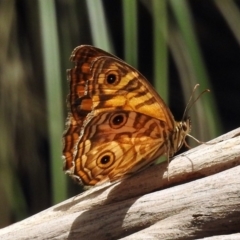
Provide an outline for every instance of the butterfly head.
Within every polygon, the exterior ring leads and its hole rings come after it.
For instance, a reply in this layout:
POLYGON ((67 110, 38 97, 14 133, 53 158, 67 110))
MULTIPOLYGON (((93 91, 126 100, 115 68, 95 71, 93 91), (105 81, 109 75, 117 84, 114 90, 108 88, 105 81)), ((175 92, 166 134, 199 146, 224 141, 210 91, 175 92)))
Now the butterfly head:
POLYGON ((170 153, 170 157, 174 155, 183 145, 184 144, 188 146, 185 139, 186 139, 186 135, 187 137, 191 131, 191 122, 190 117, 186 117, 186 119, 179 122, 176 122, 175 130, 173 134, 171 143, 172 147, 170 153))
POLYGON ((199 84, 196 84, 193 90, 189 100, 186 107, 181 121, 177 123, 173 138, 174 146, 174 153, 176 153, 182 146, 184 144, 188 147, 189 147, 185 140, 186 136, 188 136, 194 139, 190 134, 191 130, 191 121, 189 116, 187 116, 188 113, 191 108, 196 102, 205 92, 209 92, 211 90, 207 89, 203 91, 198 95, 196 99, 193 99, 193 95, 196 90, 199 86, 199 84))
POLYGON ((182 131, 185 137, 186 136, 191 132, 191 125, 192 127, 191 122, 191 120, 189 116, 187 117, 186 118, 186 119, 180 122, 180 124, 182 131))

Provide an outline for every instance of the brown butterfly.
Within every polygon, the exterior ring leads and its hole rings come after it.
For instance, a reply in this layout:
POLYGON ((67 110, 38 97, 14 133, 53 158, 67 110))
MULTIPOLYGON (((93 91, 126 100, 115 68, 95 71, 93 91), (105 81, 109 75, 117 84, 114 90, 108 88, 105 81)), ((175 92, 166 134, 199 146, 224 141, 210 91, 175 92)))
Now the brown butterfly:
POLYGON ((114 181, 141 170, 154 162, 161 155, 166 154, 168 158, 173 156, 181 147, 185 142, 185 137, 189 134, 191 125, 189 117, 185 121, 176 122, 171 112, 162 99, 142 74, 122 60, 100 49, 85 44, 74 49, 71 56, 70 60, 75 63, 75 68, 68 70, 68 78, 70 86, 70 93, 68 97, 68 105, 70 109, 66 124, 66 129, 63 135, 63 146, 64 170, 72 177, 84 185, 94 185, 109 181, 114 181))

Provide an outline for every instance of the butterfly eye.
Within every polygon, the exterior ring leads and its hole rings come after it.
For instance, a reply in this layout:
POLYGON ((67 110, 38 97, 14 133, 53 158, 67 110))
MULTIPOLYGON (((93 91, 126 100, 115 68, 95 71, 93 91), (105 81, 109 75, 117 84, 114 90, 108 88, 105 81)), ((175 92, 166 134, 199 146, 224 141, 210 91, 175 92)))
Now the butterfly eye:
POLYGON ((112 115, 110 119, 110 124, 111 128, 116 129, 120 128, 125 125, 128 118, 127 113, 116 113, 112 115))
POLYGON ((119 82, 120 80, 120 74, 116 71, 111 70, 107 73, 106 77, 106 80, 105 80, 107 84, 116 86, 119 82))
POLYGON ((109 152, 105 152, 101 154, 100 155, 97 160, 97 164, 99 168, 105 169, 110 167, 114 162, 115 158, 114 154, 112 152, 108 151, 109 152))

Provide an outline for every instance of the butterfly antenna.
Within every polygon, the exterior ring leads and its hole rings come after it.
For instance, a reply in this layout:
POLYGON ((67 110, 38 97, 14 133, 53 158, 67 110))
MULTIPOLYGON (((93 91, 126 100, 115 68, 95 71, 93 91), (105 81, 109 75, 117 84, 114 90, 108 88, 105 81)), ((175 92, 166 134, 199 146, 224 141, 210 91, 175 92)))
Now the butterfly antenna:
MULTIPOLYGON (((207 92, 211 92, 210 91, 209 89, 206 89, 200 93, 197 97, 197 98, 192 101, 193 95, 196 90, 200 85, 198 84, 196 84, 193 89, 192 93, 185 109, 182 119, 183 122, 184 120, 186 116, 186 115, 191 108, 202 95, 207 92)), ((208 143, 200 141, 192 136, 193 135, 187 134, 187 136, 191 138, 197 142, 197 143, 202 144, 212 145, 212 143, 208 143)), ((189 149, 190 147, 184 139, 185 147, 186 145, 189 149)))
POLYGON ((185 119, 186 115, 191 108, 194 104, 204 93, 209 92, 211 91, 208 89, 206 89, 199 94, 197 98, 192 101, 193 95, 196 90, 200 85, 198 84, 196 84, 193 89, 190 97, 185 109, 183 114, 182 121, 185 119))

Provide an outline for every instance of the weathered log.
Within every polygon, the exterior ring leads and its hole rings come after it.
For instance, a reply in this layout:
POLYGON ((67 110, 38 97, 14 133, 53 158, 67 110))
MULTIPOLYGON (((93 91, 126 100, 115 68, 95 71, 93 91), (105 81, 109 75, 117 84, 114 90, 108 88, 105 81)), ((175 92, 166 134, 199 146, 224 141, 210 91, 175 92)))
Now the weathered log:
POLYGON ((214 140, 212 145, 204 144, 174 158, 169 165, 168 172, 166 163, 150 167, 143 171, 131 177, 120 182, 95 187, 77 196, 63 202, 22 221, 0 230, 0 239, 131 239, 194 239, 206 237, 210 239, 221 239, 216 235, 222 235, 222 239, 238 239, 240 230, 240 128, 237 129, 214 140))

